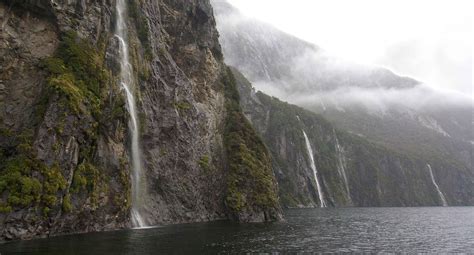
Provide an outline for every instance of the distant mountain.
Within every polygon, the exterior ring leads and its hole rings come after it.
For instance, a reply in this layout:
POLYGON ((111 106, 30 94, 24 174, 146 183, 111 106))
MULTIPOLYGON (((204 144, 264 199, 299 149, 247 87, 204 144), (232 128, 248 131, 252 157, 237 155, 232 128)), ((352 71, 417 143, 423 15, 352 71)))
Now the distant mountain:
POLYGON ((294 37, 258 20, 246 17, 226 1, 216 0, 213 4, 222 46, 226 63, 235 67, 247 77, 257 89, 320 114, 340 128, 396 151, 429 159, 440 158, 447 162, 463 165, 474 172, 472 163, 474 142, 473 125, 473 104, 469 98, 458 95, 439 92, 411 78, 400 76, 387 69, 356 64, 333 57, 319 47, 294 37))
POLYGON ((259 133, 271 153, 274 172, 278 181, 280 200, 284 207, 321 207, 321 197, 327 206, 430 206, 447 204, 452 206, 457 205, 474 205, 474 174, 466 166, 453 164, 442 159, 428 159, 393 150, 369 141, 362 137, 339 130, 321 116, 305 109, 281 101, 254 89, 242 74, 233 69, 240 95, 240 101, 244 113, 259 133), (312 162, 317 172, 316 178, 312 168, 312 162))
POLYGON ((399 88, 411 88, 420 82, 407 77, 401 77, 386 69, 380 68, 368 68, 344 62, 330 56, 321 48, 279 30, 265 23, 244 16, 230 4, 221 0, 214 0, 213 5, 217 20, 217 26, 220 33, 220 40, 227 63, 238 68, 252 81, 277 83, 278 89, 287 94, 298 92, 314 92, 315 88, 319 90, 331 90, 342 86, 399 88))

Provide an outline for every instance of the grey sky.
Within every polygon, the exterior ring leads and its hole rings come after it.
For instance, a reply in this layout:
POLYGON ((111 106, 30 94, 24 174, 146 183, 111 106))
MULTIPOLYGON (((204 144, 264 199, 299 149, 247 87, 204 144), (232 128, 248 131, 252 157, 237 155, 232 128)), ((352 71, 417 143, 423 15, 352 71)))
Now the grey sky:
POLYGON ((434 87, 459 91, 472 96, 472 79, 473 9, 474 1, 466 0, 443 1, 439 0, 330 0, 229 0, 245 14, 272 24, 282 30, 320 46, 338 57, 368 65, 382 65, 400 74, 411 76, 434 87))

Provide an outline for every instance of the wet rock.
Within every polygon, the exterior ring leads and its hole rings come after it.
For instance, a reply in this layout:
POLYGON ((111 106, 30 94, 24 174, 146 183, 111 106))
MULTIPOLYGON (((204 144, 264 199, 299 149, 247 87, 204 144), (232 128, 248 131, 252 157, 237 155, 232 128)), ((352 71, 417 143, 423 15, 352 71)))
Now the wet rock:
MULTIPOLYGON (((66 1, 26 0, 0 2, 1 21, 5 29, 0 38, 0 80, 0 128, 7 128, 17 136, 26 130, 32 131, 32 149, 37 159, 48 167, 58 166, 67 186, 57 192, 55 205, 50 208, 14 208, 13 213, 7 213, 6 221, 0 221, 0 239, 34 238, 70 233, 108 230, 129 227, 130 181, 128 118, 124 102, 124 94, 117 82, 120 69, 117 59, 118 43, 114 36, 115 1, 99 1, 77 0, 66 1), (98 85, 100 93, 93 92, 80 100, 75 112, 65 96, 50 90, 50 76, 44 64, 45 59, 55 55, 63 38, 72 32, 76 35, 73 42, 89 44, 98 53, 92 61, 99 73, 100 63, 104 62, 104 74, 109 80, 98 85), (91 109, 87 99, 99 95, 99 109, 91 109), (76 183, 82 176, 94 176, 83 186, 76 183)), ((192 0, 166 0, 162 1, 130 1, 128 26, 130 61, 133 67, 140 123, 142 155, 146 177, 145 217, 151 225, 215 220, 229 218, 229 212, 224 202, 227 185, 227 168, 223 132, 226 117, 224 92, 222 88, 223 73, 225 69, 210 1, 192 0)), ((239 221, 266 221, 278 219, 279 211, 272 212, 253 207, 251 212, 243 214, 239 221)), ((44 179, 41 173, 36 172, 31 175, 40 180, 44 179)))

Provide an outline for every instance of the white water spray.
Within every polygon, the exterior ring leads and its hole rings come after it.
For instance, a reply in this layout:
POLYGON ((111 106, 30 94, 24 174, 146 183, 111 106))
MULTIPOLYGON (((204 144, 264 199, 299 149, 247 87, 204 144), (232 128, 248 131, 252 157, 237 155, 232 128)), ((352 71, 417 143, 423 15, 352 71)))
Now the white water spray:
POLYGON ((436 187, 439 197, 442 202, 442 206, 448 206, 448 204, 444 195, 440 189, 434 177, 432 169, 430 165, 431 164, 427 164, 433 185, 436 187))
POLYGON ((339 143, 339 142, 336 134, 334 130, 335 141, 336 143, 336 151, 338 160, 338 164, 337 168, 340 176, 342 176, 345 186, 347 197, 350 202, 351 200, 350 191, 348 183, 348 181, 345 169, 346 161, 345 155, 343 150, 339 143))
POLYGON ((136 104, 133 92, 134 83, 132 67, 129 61, 127 26, 125 19, 126 15, 126 5, 125 0, 117 0, 116 5, 117 19, 115 36, 119 39, 120 65, 120 82, 121 86, 126 93, 127 101, 127 107, 130 119, 129 122, 129 128, 131 136, 131 153, 132 173, 131 177, 132 181, 132 203, 131 216, 133 227, 138 228, 146 226, 145 220, 141 214, 140 209, 142 208, 145 190, 143 179, 142 163, 140 154, 139 135, 139 130, 137 117, 136 104))
POLYGON ((321 186, 319 182, 318 173, 315 163, 312 149, 308 138, 304 130, 303 131, 303 132, 306 144, 307 150, 310 160, 310 165, 313 171, 314 177, 316 184, 318 194, 320 202, 320 207, 327 207, 322 190, 321 186))

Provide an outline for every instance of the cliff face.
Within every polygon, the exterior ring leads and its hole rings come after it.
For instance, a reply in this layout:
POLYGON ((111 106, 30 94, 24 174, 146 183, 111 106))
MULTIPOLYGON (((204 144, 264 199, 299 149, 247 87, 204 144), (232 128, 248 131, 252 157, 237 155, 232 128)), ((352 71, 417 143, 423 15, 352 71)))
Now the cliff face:
POLYGON ((47 235, 62 232, 101 230, 125 227, 128 223, 128 195, 129 185, 125 143, 127 135, 124 105, 119 89, 113 85, 113 74, 108 70, 105 56, 108 24, 111 20, 111 9, 96 2, 86 6, 77 3, 52 5, 49 1, 18 2, 0 2, 2 29, 1 47, 2 85, 0 105, 1 149, 0 206, 1 238, 13 239, 47 235))
POLYGON ((311 112, 256 91, 241 73, 233 69, 241 96, 241 103, 244 113, 258 131, 269 148, 279 186, 279 193, 283 207, 320 207, 319 197, 303 132, 305 132, 311 145, 315 162, 326 203, 332 206, 425 206, 444 205, 436 187, 438 185, 449 205, 474 205, 474 174, 465 165, 436 158, 427 159, 392 150, 377 144, 369 142, 365 138, 338 130, 321 116, 311 112), (436 186, 429 173, 431 167, 436 186))
MULTIPOLYGON (((115 1, 64 1, 33 0, 29 1, 0 1, 1 38, 0 42, 0 239, 28 238, 68 233, 106 230, 130 227, 130 177, 128 116, 123 92, 118 84, 120 65, 117 58, 119 41, 114 35, 116 14, 115 1)), ((235 87, 233 78, 223 63, 211 6, 208 1, 181 0, 143 1, 128 0, 128 34, 130 58, 134 73, 145 177, 144 214, 148 225, 202 221, 230 218, 242 221, 258 221, 275 220, 281 218, 276 193, 276 185, 266 150, 250 125, 239 126, 237 130, 230 129, 228 123, 240 118, 241 112, 238 99, 231 97, 235 87), (251 158, 243 158, 244 153, 233 156, 231 146, 247 149, 251 158)))

